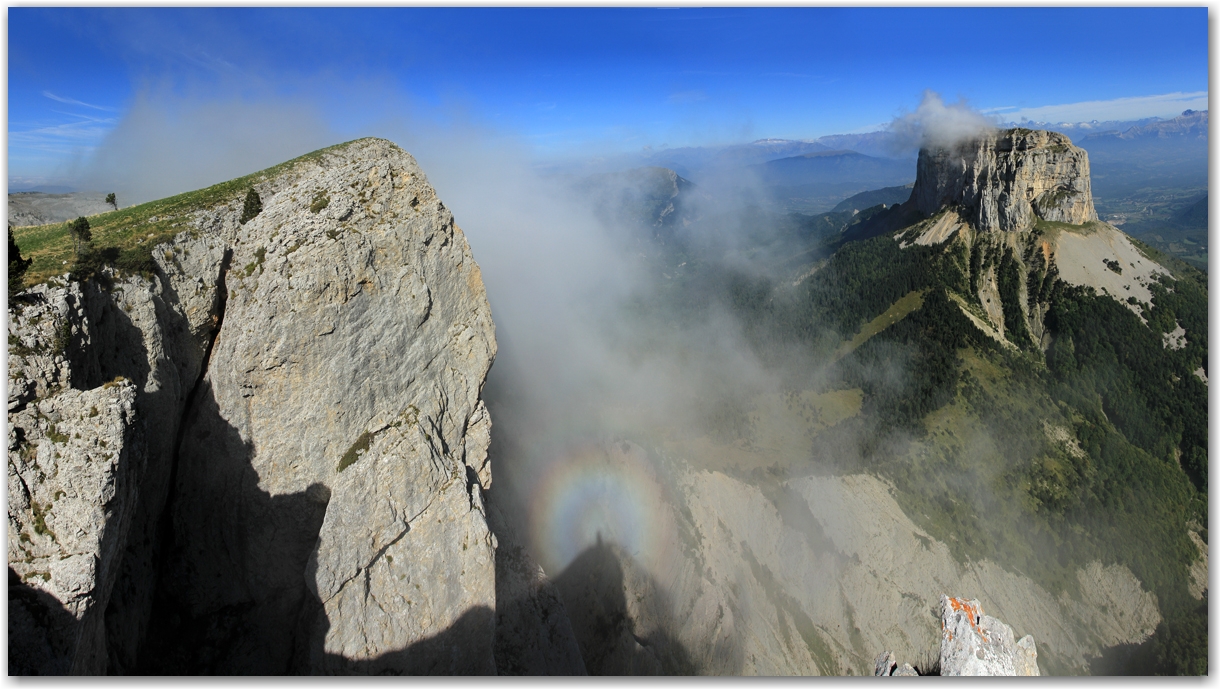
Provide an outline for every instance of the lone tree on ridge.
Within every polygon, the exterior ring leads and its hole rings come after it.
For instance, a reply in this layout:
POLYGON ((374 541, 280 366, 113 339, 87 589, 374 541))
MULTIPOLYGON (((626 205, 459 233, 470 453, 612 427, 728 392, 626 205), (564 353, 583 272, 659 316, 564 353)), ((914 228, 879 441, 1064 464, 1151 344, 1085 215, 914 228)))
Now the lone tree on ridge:
POLYGON ((88 251, 92 237, 90 226, 88 220, 84 217, 79 217, 70 223, 68 228, 74 242, 75 253, 79 257, 88 251))

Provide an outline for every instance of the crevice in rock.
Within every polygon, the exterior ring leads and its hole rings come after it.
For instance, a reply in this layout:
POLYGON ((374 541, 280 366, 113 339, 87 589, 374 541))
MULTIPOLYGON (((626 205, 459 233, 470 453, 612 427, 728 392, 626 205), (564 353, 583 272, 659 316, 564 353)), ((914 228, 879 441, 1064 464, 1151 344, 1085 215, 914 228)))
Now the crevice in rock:
POLYGON ((216 287, 217 291, 216 318, 215 325, 205 347, 198 376, 187 398, 186 404, 179 422, 175 439, 173 460, 170 468, 169 493, 161 517, 161 523, 159 529, 159 538, 163 543, 166 538, 172 538, 172 526, 171 521, 176 490, 180 449, 183 441, 187 426, 187 421, 195 410, 202 386, 209 371, 211 357, 217 340, 223 327, 228 297, 227 276, 231 266, 233 251, 231 247, 226 249, 221 262, 216 287))
MULTIPOLYGON (((147 583, 155 590, 159 589, 165 563, 164 555, 171 550, 174 541, 172 518, 176 501, 180 450, 189 420, 194 413, 209 370, 209 366, 214 347, 223 326, 228 298, 227 276, 231 266, 234 249, 226 248, 219 268, 216 286, 215 324, 205 346, 198 375, 187 397, 177 428, 169 470, 168 491, 158 522, 155 541, 152 546, 155 550, 154 558, 156 573, 154 580, 147 583)), ((149 639, 139 639, 138 664, 145 667, 148 662, 146 650, 149 639)), ((150 637, 154 626, 151 618, 144 629, 150 637)), ((157 615, 156 602, 150 616, 157 615)))

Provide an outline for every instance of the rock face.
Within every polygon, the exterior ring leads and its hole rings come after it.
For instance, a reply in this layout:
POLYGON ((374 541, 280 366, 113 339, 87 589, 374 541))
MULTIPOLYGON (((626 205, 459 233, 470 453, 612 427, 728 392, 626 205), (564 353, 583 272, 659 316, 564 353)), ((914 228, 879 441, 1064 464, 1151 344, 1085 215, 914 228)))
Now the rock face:
POLYGON ((965 600, 941 595, 942 638, 939 659, 941 676, 1039 676, 1036 647, 1032 636, 1027 635, 1016 641, 1011 627, 999 620, 983 613, 982 605, 976 600, 965 600))
POLYGON ((106 671, 107 651, 104 618, 136 504, 138 467, 144 451, 134 422, 136 387, 126 380, 90 390, 67 390, 10 414, 8 483, 9 601, 10 674, 96 674, 106 671))
POLYGON ((480 393, 497 346, 482 280, 464 236, 410 155, 385 140, 366 139, 316 153, 254 183, 264 210, 241 225, 241 197, 196 213, 191 231, 153 250, 157 273, 38 287, 11 319, 10 364, 10 672, 321 673, 494 673, 495 543, 485 516, 482 493, 492 484, 487 454, 491 422, 480 393), (17 634, 30 625, 49 640, 23 655, 17 634))
POLYGON ((1092 201, 1087 152, 1076 147, 1062 134, 1018 128, 996 132, 946 148, 921 149, 917 166, 917 180, 910 198, 917 209, 929 217, 947 206, 957 206, 962 217, 980 231, 1019 231, 1032 229, 1037 219, 1079 225, 1098 218, 1092 201))
POLYGON ((586 667, 567 612, 556 587, 520 542, 515 529, 492 502, 489 506, 489 521, 498 539, 496 559, 496 671, 502 675, 587 675, 586 667))
MULTIPOLYGON (((156 528, 167 494, 180 416, 200 370, 205 349, 214 332, 218 265, 223 254, 217 239, 183 235, 153 252, 158 274, 154 279, 134 275, 119 279, 112 275, 88 283, 54 280, 27 291, 10 309, 9 438, 37 437, 36 419, 24 412, 53 405, 61 416, 96 419, 107 409, 75 396, 75 392, 109 389, 122 380, 136 391, 123 420, 127 433, 142 440, 120 454, 113 439, 101 438, 120 460, 109 479, 128 490, 98 503, 99 494, 78 493, 72 477, 85 469, 97 471, 90 454, 70 447, 73 459, 84 457, 87 464, 51 478, 48 491, 95 504, 97 521, 89 529, 111 534, 103 541, 119 555, 109 562, 112 553, 92 552, 93 558, 108 565, 92 572, 92 600, 104 603, 96 616, 99 624, 104 610, 106 633, 100 637, 101 655, 84 662, 72 652, 56 666, 87 673, 130 670, 152 603, 156 528)), ((10 500, 10 526, 29 522, 29 515, 10 500)), ((23 465, 10 440, 10 473, 23 465)), ((80 428, 81 437, 88 441, 97 429, 80 428)), ((44 582, 53 587, 57 572, 51 570, 44 582)), ((10 565, 17 559, 10 550, 10 565)))
POLYGON ((1016 642, 1011 627, 996 618, 984 614, 980 601, 942 596, 940 604, 941 630, 941 642, 936 666, 924 668, 922 673, 907 663, 898 666, 893 651, 885 651, 876 658, 874 676, 913 676, 921 674, 935 674, 943 676, 1039 676, 1036 646, 1032 636, 1026 635, 1016 642))
POLYGON ((1125 567, 1095 565, 1078 571, 1082 601, 1051 593, 1029 578, 988 561, 959 563, 946 545, 915 525, 905 514, 884 482, 870 475, 818 476, 748 482, 722 472, 697 469, 675 454, 668 459, 627 443, 606 443, 602 450, 607 462, 633 465, 648 462, 659 468, 652 478, 632 469, 634 490, 644 493, 644 482, 674 475, 675 487, 655 489, 675 502, 648 517, 647 528, 659 542, 627 548, 609 538, 591 544, 572 560, 550 567, 590 674, 666 673, 687 672, 715 675, 873 675, 878 648, 894 650, 897 671, 904 661, 920 669, 935 662, 940 641, 939 591, 973 591, 997 617, 1039 640, 1040 673, 1087 674, 1090 659, 1110 645, 1145 641, 1160 621, 1155 599, 1125 567))
POLYGON ((688 225, 700 216, 702 204, 707 201, 707 195, 695 185, 671 169, 659 167, 644 167, 621 172, 594 175, 574 185, 574 191, 587 199, 598 215, 609 223, 622 226, 643 228, 662 242, 678 229, 688 225))

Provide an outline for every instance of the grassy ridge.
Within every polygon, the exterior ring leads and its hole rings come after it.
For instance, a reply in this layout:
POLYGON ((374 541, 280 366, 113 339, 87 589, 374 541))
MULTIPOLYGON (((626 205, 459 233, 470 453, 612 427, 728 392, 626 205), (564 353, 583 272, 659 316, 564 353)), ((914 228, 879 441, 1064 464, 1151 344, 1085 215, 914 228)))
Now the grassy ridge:
MULTIPOLYGON (((266 169, 205 188, 115 211, 110 211, 88 217, 95 247, 114 247, 123 252, 141 250, 150 253, 154 246, 189 228, 194 213, 241 200, 247 189, 256 184, 283 174, 303 163, 320 159, 324 154, 352 143, 347 142, 315 151, 266 169)), ((69 271, 75 260, 72 240, 68 231, 68 222, 15 228, 14 235, 23 255, 34 261, 23 278, 27 288, 69 271)))

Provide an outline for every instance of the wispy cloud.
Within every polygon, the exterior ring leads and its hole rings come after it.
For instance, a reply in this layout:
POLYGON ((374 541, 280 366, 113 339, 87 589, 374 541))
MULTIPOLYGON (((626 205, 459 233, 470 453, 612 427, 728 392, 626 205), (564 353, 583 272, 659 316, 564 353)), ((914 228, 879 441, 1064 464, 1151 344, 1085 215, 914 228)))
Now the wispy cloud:
MULTIPOLYGON (((25 129, 16 129, 9 132, 10 147, 32 147, 44 150, 74 150, 83 145, 88 146, 97 145, 114 126, 116 120, 83 120, 74 122, 51 124, 34 124, 25 129)), ((20 127, 20 122, 12 124, 20 127)))
POLYGON ((178 56, 188 63, 211 71, 220 74, 224 74, 236 72, 239 73, 243 71, 232 63, 203 51, 194 52, 178 51, 178 56))
POLYGON ((992 119, 973 108, 963 99, 953 103, 945 103, 940 95, 930 90, 926 90, 916 111, 897 116, 890 124, 888 128, 893 137, 892 144, 896 153, 903 153, 927 146, 950 146, 961 140, 968 139, 988 130, 993 126, 992 119))
POLYGON ((1011 106, 989 109, 984 111, 1010 121, 1075 122, 1098 120, 1130 120, 1158 116, 1164 117, 1176 115, 1187 109, 1203 110, 1208 108, 1208 91, 1197 91, 1132 97, 1023 108, 1011 106))
POLYGON ((14 179, 23 175, 49 179, 54 178, 61 181, 71 175, 70 170, 83 159, 91 155, 117 124, 117 117, 92 117, 76 113, 50 112, 75 118, 69 121, 38 120, 26 121, 9 121, 8 152, 9 171, 14 179))
POLYGON ((80 106, 107 112, 115 112, 116 108, 91 104, 71 98, 57 95, 49 91, 43 91, 42 95, 49 99, 66 104, 80 106))

